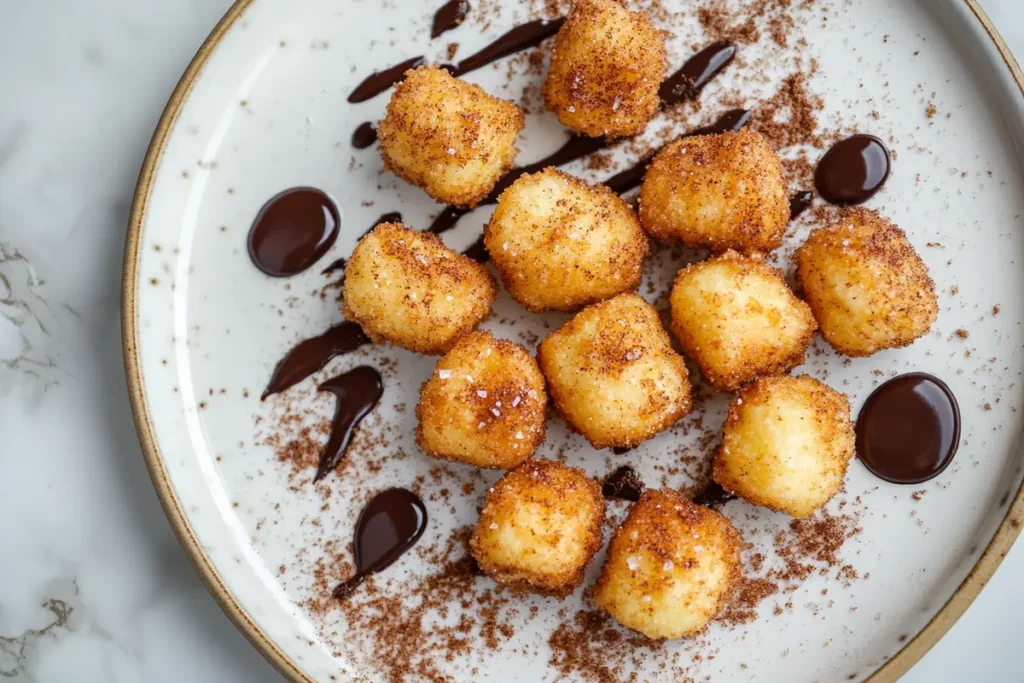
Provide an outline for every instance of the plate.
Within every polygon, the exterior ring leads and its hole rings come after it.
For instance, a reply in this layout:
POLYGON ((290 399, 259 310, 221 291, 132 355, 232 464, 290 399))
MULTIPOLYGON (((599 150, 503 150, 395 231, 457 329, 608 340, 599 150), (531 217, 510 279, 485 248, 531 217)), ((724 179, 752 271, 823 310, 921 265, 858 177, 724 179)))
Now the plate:
MULTIPOLYGON (((430 461, 412 443, 416 392, 435 360, 387 347, 367 347, 333 360, 325 369, 280 395, 259 400, 276 362, 296 343, 340 322, 337 277, 319 273, 331 260, 348 255, 359 236, 386 212, 399 211, 411 227, 425 229, 441 207, 383 170, 375 148, 355 149, 350 138, 359 124, 381 118, 388 94, 351 104, 347 96, 369 73, 422 54, 432 61, 461 61, 519 23, 559 11, 556 3, 479 0, 459 27, 430 39, 435 3, 252 0, 237 3, 214 30, 177 86, 157 130, 138 184, 126 249, 123 309, 125 360, 135 419, 154 484, 181 542, 218 601, 259 650, 291 680, 682 680, 894 680, 935 643, 984 585, 1020 529, 1024 270, 1024 177, 1024 77, 976 4, 969 0, 770 3, 724 0, 646 2, 657 24, 668 31, 670 69, 718 39, 738 42, 737 58, 694 99, 664 112, 641 138, 564 168, 591 180, 603 180, 670 137, 713 121, 728 109, 752 109, 756 126, 781 146, 792 191, 807 189, 814 163, 834 139, 856 132, 878 135, 893 151, 893 171, 883 191, 867 203, 904 228, 936 280, 941 310, 933 331, 910 347, 846 363, 818 339, 801 369, 849 394, 855 414, 873 388, 892 375, 923 370, 946 380, 959 400, 964 424, 959 454, 941 477, 910 487, 884 483, 854 461, 841 494, 807 525, 736 501, 721 507, 748 540, 746 597, 698 638, 657 644, 601 622, 583 589, 564 601, 510 595, 467 571, 462 534, 496 475, 430 461), (264 201, 295 185, 320 188, 337 202, 341 235, 317 266, 291 278, 269 278, 254 267, 246 251, 247 231, 264 201), (426 502, 430 523, 418 545, 343 605, 329 591, 353 570, 349 545, 357 513, 373 493, 391 486, 413 487, 426 502), (362 363, 380 368, 385 398, 360 427, 343 467, 319 484, 310 482, 334 405, 316 383, 362 363)), ((628 461, 649 484, 688 489, 704 479, 727 397, 703 389, 698 413, 629 454, 592 450, 553 416, 541 456, 562 459, 600 477, 628 461)), ((522 102, 528 113, 518 162, 537 160, 563 143, 567 133, 538 102, 546 45, 466 75, 494 94, 522 102)), ((531 347, 566 316, 529 316, 503 293, 485 327, 531 347)), ((656 246, 640 293, 658 305, 678 265, 700 255, 656 246)), ((788 269, 791 250, 832 211, 820 201, 794 223, 773 262, 788 269)), ((486 207, 465 217, 442 238, 456 250, 472 245, 488 215, 486 207)), ((624 518, 626 502, 609 502, 610 522, 624 518)))

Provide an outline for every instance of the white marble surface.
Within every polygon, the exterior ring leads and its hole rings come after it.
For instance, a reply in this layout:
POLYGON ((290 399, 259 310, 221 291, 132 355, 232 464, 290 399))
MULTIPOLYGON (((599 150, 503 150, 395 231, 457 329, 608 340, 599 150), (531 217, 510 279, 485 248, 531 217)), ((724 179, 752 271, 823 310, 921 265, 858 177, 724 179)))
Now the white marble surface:
MULTIPOLYGON (((281 678, 242 638, 208 595, 170 531, 148 479, 130 417, 121 361, 119 318, 119 287, 122 247, 132 189, 150 135, 171 89, 205 35, 229 4, 229 0, 95 0, 85 3, 62 0, 0 2, 0 289, 0 678, 32 682, 213 681, 273 682, 281 678)), ((1024 593, 1016 588, 1024 567, 1024 543, 1013 550, 989 586, 946 638, 903 679, 912 683, 970 680, 995 682, 1024 680, 1024 660, 1018 651, 1018 635, 1024 628, 1024 593)), ((1018 0, 984 0, 984 5, 1018 55, 1024 56, 1024 5, 1018 0)))

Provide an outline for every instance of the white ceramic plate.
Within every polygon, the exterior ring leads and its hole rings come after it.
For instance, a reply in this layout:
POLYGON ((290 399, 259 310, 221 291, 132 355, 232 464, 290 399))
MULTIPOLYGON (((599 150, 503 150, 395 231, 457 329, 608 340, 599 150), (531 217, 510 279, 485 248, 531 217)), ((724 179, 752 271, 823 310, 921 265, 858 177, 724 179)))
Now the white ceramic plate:
MULTIPOLYGON (((297 430, 280 419, 287 407, 315 426, 331 415, 333 407, 309 379, 275 400, 258 400, 272 368, 290 346, 340 320, 335 289, 315 296, 328 281, 316 267, 291 279, 269 279, 253 267, 244 249, 248 226, 264 201, 284 188, 305 184, 322 188, 336 200, 344 219, 340 238, 320 266, 349 253, 358 236, 386 211, 401 211, 407 224, 422 229, 439 209, 422 192, 383 172, 375 149, 353 150, 348 139, 360 121, 381 118, 387 95, 353 106, 345 97, 367 73, 420 53, 441 61, 449 41, 463 58, 517 22, 536 16, 544 3, 477 1, 465 25, 431 42, 428 24, 439 2, 371 2, 363 0, 260 0, 239 3, 213 33, 172 98, 141 177, 126 254, 125 311, 126 364, 142 443, 168 514, 212 591, 257 646, 292 679, 384 681, 388 648, 347 623, 343 612, 310 609, 348 570, 346 545, 360 507, 374 490, 418 482, 432 519, 420 545, 374 581, 383 594, 400 593, 436 569, 423 554, 474 520, 483 491, 496 476, 453 467, 431 479, 431 462, 412 443, 416 392, 435 360, 388 348, 368 349, 333 361, 317 381, 364 362, 386 367, 384 400, 362 427, 345 470, 316 488, 279 457, 267 437, 289 441, 297 430)), ((654 648, 619 671, 642 680, 696 679, 825 681, 867 678, 903 650, 878 678, 893 679, 935 642, 980 588, 1021 524, 1011 518, 982 557, 1014 502, 1021 480, 1023 299, 1024 107, 1011 60, 966 0, 819 0, 814 9, 799 8, 787 49, 764 36, 712 83, 673 129, 680 132, 740 103, 755 109, 798 64, 819 66, 809 85, 824 100, 818 123, 825 133, 872 132, 888 141, 896 157, 886 189, 868 202, 904 228, 929 266, 940 294, 941 313, 932 333, 911 347, 846 364, 819 341, 803 369, 849 394, 855 413, 873 387, 892 374, 915 370, 934 373, 953 387, 963 414, 962 443, 954 464, 936 480, 910 488, 884 483, 853 462, 842 494, 828 506, 836 520, 861 528, 839 550, 840 564, 852 564, 858 579, 828 566, 757 605, 758 618, 742 625, 715 624, 702 638, 654 648), (979 572, 945 606, 975 566, 979 572)), ((560 457, 599 476, 628 461, 651 483, 686 488, 706 463, 725 397, 709 399, 702 430, 690 419, 625 457, 592 450, 554 419, 541 456, 560 457)), ((502 617, 516 632, 495 650, 484 649, 472 634, 470 651, 438 666, 457 680, 556 680, 547 645, 550 631, 587 605, 582 589, 564 603, 526 597, 502 617)), ((663 1, 657 21, 670 32, 669 61, 676 66, 709 40, 696 16, 699 6, 747 3, 663 1)), ((772 534, 787 531, 788 518, 733 501, 723 509, 765 560, 762 574, 779 562, 772 534)), ((531 317, 502 294, 488 327, 502 336, 531 342, 564 316, 531 317)), ((541 80, 519 60, 504 60, 467 77, 495 93, 515 100, 541 80)), ((552 115, 533 112, 521 140, 520 163, 539 158, 566 135, 552 115)), ((641 293, 655 301, 686 254, 657 248, 641 293)), ((488 212, 483 209, 443 237, 452 248, 473 242, 488 212)), ((809 214, 795 222, 779 264, 817 221, 809 214)), ((610 175, 576 163, 566 169, 596 180, 610 175)), ((611 503, 612 518, 621 519, 626 504, 611 503)), ((477 591, 494 588, 479 577, 477 591)))

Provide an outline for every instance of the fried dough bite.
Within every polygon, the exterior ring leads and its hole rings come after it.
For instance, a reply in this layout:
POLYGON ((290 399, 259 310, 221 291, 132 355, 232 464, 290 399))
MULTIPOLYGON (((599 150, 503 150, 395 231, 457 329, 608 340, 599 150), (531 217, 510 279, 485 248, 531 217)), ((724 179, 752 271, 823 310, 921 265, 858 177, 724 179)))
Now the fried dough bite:
POLYGON ((788 197, 780 160, 764 136, 746 128, 737 133, 686 137, 667 144, 653 159, 646 172, 639 195, 639 215, 643 228, 651 235, 662 240, 681 243, 689 248, 706 248, 715 251, 730 249, 746 252, 769 252, 779 247, 790 217, 788 197))
POLYGON ((448 350, 459 337, 474 329, 488 314, 497 293, 496 284, 485 268, 471 259, 447 248, 436 235, 409 230, 400 223, 381 223, 359 241, 346 266, 342 310, 346 318, 357 323, 375 343, 387 342, 408 350, 428 354, 441 354, 448 350))
POLYGON ((599 485, 580 468, 571 468, 557 462, 537 459, 529 461, 510 471, 496 483, 487 496, 470 543, 471 554, 485 573, 499 583, 527 589, 556 597, 565 597, 582 583, 585 570, 601 545, 605 504, 599 485))
POLYGON ((725 489, 752 503, 783 511, 797 518, 804 518, 829 501, 841 486, 848 465, 854 453, 855 436, 849 403, 845 395, 806 375, 763 378, 744 388, 732 402, 724 426, 724 436, 713 467, 713 478, 725 489))
POLYGON ((532 456, 545 437, 547 399, 544 380, 534 358, 522 346, 495 338, 487 331, 477 331, 462 337, 438 362, 433 374, 422 386, 416 412, 418 420, 415 440, 429 456, 486 468, 510 469, 532 456))
POLYGON ((672 349, 670 339, 662 327, 657 311, 636 293, 624 293, 604 302, 587 307, 559 329, 549 334, 540 344, 538 357, 554 403, 571 427, 582 434, 595 448, 632 447, 670 426, 690 411, 691 388, 684 360, 672 349))
POLYGON ((542 87, 547 108, 555 113, 563 124, 584 135, 612 138, 641 133, 660 107, 659 88, 665 77, 667 65, 664 34, 654 27, 646 13, 630 11, 614 0, 576 0, 564 24, 555 37, 549 71, 542 87))
POLYGON ((928 332, 939 313, 935 289, 927 269, 902 230, 873 211, 858 208, 845 211, 840 219, 828 227, 814 231, 795 254, 798 281, 827 342, 838 352, 853 357, 868 356, 880 350, 907 346, 928 332))
POLYGON ((716 511, 694 504, 674 490, 646 491, 632 508, 626 521, 613 535, 606 560, 594 592, 594 599, 598 606, 626 626, 650 638, 669 639, 695 634, 703 630, 723 607, 739 576, 741 537, 729 521, 716 511))
POLYGON ((780 273, 757 258, 744 256, 731 251, 682 269, 678 274, 670 296, 672 330, 686 353, 699 367, 704 377, 718 390, 731 391, 760 376, 785 373, 802 362, 816 327, 810 308, 790 291, 780 273))
POLYGON ((590 185, 552 167, 538 173, 523 175, 501 194, 497 207, 485 230, 485 245, 506 288, 514 299, 531 311, 571 311, 635 288, 641 280, 643 262, 648 252, 648 242, 632 207, 604 185, 590 185))
POLYGON ((479 87, 454 78, 446 70, 428 65, 407 71, 405 79, 395 89, 388 104, 386 116, 377 127, 380 152, 386 169, 410 183, 422 188, 437 201, 463 207, 472 207, 489 194, 497 182, 513 165, 516 154, 515 140, 524 125, 524 116, 516 105, 488 94, 479 87))

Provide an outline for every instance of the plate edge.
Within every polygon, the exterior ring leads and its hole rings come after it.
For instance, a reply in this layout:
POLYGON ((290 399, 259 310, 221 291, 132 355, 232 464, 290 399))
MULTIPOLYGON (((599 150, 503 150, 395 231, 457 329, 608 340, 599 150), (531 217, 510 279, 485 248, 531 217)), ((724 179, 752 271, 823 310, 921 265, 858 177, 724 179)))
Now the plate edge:
POLYGON ((205 553, 184 513, 166 472, 149 417, 138 356, 136 315, 137 273, 143 220, 150 196, 156 168, 162 156, 171 131, 198 76, 221 40, 254 0, 235 0, 202 43, 179 80, 162 112, 144 158, 133 195, 125 244, 121 291, 121 324, 123 357, 131 411, 145 463, 158 498, 174 534, 208 591, 235 626, 278 672, 294 683, 316 683, 298 668, 263 632, 241 606, 225 584, 205 553))
MULTIPOLYGON (((161 115, 144 159, 134 192, 126 237, 121 292, 121 318, 124 364, 132 414, 144 459, 159 500, 175 535, 197 573, 222 610, 249 641, 290 683, 315 683, 265 635, 231 593, 203 550, 184 513, 167 475, 149 418, 138 357, 136 315, 137 272, 142 223, 152 188, 152 180, 173 126, 196 79, 224 36, 255 0, 236 0, 204 41, 176 85, 161 115)), ((967 576, 933 618, 899 651, 866 679, 866 683, 894 683, 935 646, 975 599, 991 578, 1020 533, 1024 516, 1024 485, 1023 481, 994 536, 967 576)), ((1024 98, 1024 73, 1004 40, 977 0, 962 0, 992 42, 1024 98)))

